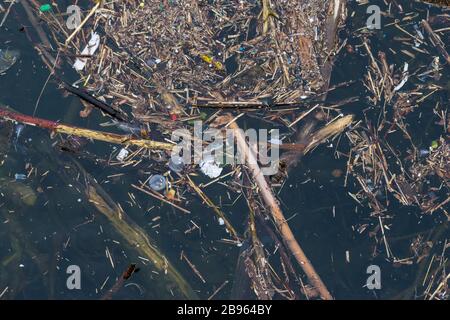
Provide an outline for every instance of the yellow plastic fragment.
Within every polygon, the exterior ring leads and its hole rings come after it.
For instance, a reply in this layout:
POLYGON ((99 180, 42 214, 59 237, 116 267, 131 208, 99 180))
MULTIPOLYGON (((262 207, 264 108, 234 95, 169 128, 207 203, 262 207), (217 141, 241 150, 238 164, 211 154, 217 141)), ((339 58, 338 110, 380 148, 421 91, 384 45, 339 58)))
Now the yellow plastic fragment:
POLYGON ((203 54, 200 55, 200 56, 202 60, 209 64, 213 62, 212 56, 211 58, 210 56, 203 54))
POLYGON ((214 61, 213 64, 215 68, 219 70, 223 70, 224 68, 222 63, 217 61, 214 61))
POLYGON ((204 54, 200 54, 200 58, 205 62, 209 64, 211 64, 218 70, 223 70, 224 68, 222 63, 218 61, 214 60, 214 58, 208 55, 204 54))

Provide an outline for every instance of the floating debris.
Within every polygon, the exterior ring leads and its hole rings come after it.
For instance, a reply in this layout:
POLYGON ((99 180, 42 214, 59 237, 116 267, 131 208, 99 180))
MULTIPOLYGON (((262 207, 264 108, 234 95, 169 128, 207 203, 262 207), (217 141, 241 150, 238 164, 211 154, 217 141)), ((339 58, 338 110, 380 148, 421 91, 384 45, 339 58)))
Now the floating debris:
POLYGON ((20 124, 16 124, 14 128, 14 134, 13 143, 17 143, 24 130, 26 126, 24 124, 18 123, 20 124))
POLYGON ((164 176, 160 175, 153 175, 149 180, 148 184, 152 190, 157 191, 161 191, 165 189, 167 184, 166 179, 164 176))
POLYGON ((127 149, 123 148, 122 148, 116 158, 117 160, 122 162, 129 154, 129 151, 127 149))
POLYGON ((27 179, 27 175, 25 174, 20 173, 16 173, 14 176, 14 178, 16 181, 21 180, 25 180, 27 179))
MULTIPOLYGON (((92 32, 91 37, 86 47, 82 50, 81 55, 84 56, 92 56, 97 50, 100 44, 100 38, 99 34, 92 32)), ((78 71, 79 71, 83 70, 87 62, 87 58, 77 58, 77 59, 73 65, 73 68, 78 71)))
POLYGON ((202 160, 199 165, 202 173, 211 178, 217 178, 222 172, 223 168, 221 168, 217 163, 216 165, 215 158, 212 156, 207 156, 202 159, 202 160))
POLYGON ((19 50, 9 49, 0 49, 0 74, 4 73, 8 70, 16 63, 20 56, 20 52, 19 50))
MULTIPOLYGON (((83 111, 71 113, 83 117, 84 128, 27 115, 1 108, 0 118, 12 124, 0 130, 4 135, 1 146, 5 167, 17 163, 17 153, 9 152, 9 143, 18 141, 25 124, 49 130, 56 145, 70 146, 73 139, 83 139, 93 143, 73 143, 70 163, 76 167, 66 181, 75 195, 70 202, 78 207, 93 206, 108 219, 113 229, 139 256, 142 264, 153 264, 148 279, 165 281, 167 274, 171 283, 162 286, 175 299, 174 288, 178 288, 182 297, 215 296, 229 280, 217 282, 201 269, 228 245, 232 257, 238 252, 234 287, 255 299, 333 299, 332 292, 340 293, 348 279, 335 281, 331 291, 322 280, 297 239, 295 207, 288 201, 301 190, 305 195, 333 188, 326 207, 337 227, 351 222, 346 239, 361 239, 350 232, 367 236, 371 253, 364 255, 350 246, 331 251, 333 267, 356 263, 351 256, 376 258, 396 266, 415 264, 428 275, 417 277, 427 298, 448 297, 444 256, 448 240, 435 229, 445 230, 449 214, 449 127, 448 102, 444 93, 448 86, 447 13, 438 14, 427 5, 399 0, 382 4, 383 30, 367 26, 367 2, 309 0, 305 1, 183 1, 96 2, 83 4, 84 20, 70 33, 64 30, 66 14, 52 14, 52 4, 30 5, 26 13, 41 42, 32 43, 51 72, 47 86, 55 82, 77 102, 81 98, 83 111), (183 248, 179 256, 202 283, 193 290, 148 237, 150 229, 155 230, 163 241, 182 234, 191 237, 182 246, 201 246, 200 255, 187 257, 183 248), (401 206, 407 206, 409 222, 417 221, 419 235, 395 237, 397 219, 393 219, 401 206), (221 152, 224 144, 219 136, 231 131, 233 135, 224 156, 243 159, 225 164, 204 150, 221 152), (73 157, 111 170, 97 180, 89 176, 73 157), (127 207, 152 216, 142 230, 124 214, 127 207), (86 151, 98 142, 121 145, 113 149, 116 161, 102 154, 102 150, 86 151), (110 117, 101 126, 109 126, 123 134, 90 130, 100 117, 110 117), (189 157, 171 156, 174 148, 183 144, 195 146, 189 157), (167 208, 185 216, 185 220, 167 222, 163 213, 167 208), (99 185, 122 187, 113 201, 99 185), (393 241, 399 241, 412 251, 412 257, 398 257, 408 250, 393 250, 393 241), (293 171, 305 157, 310 157, 305 163, 304 178, 293 171), (354 210, 338 209, 348 195, 347 201, 355 204, 354 210), (329 167, 317 169, 326 156, 333 160, 329 167), (322 171, 329 185, 313 177, 322 171), (280 154, 267 166, 268 153, 280 154), (218 230, 213 239, 209 230, 212 226, 218 230), (213 132, 217 133, 212 143, 207 137, 213 132), (177 224, 169 235, 167 226, 177 224), (32 16, 33 11, 39 14, 39 21, 32 16), (420 10, 407 11, 420 5, 420 10), (428 230, 419 229, 427 223, 428 230)), ((57 205, 46 194, 49 173, 65 175, 72 165, 55 166, 43 174, 40 163, 35 167, 29 164, 24 168, 28 175, 17 173, 13 182, 9 170, 0 186, 6 209, 10 202, 22 207, 35 205, 38 190, 49 206, 57 205)), ((132 254, 111 249, 111 241, 106 248, 108 264, 115 268, 132 254)), ((136 265, 128 263, 128 268, 104 297, 110 299, 136 270, 136 265)), ((0 65, 6 71, 17 61, 19 54, 0 52, 6 57, 0 65)), ((419 286, 415 284, 409 292, 417 295, 419 286)), ((109 274, 100 289, 108 284, 109 274)), ((25 8, 30 0, 21 0, 25 8)), ((68 112, 65 121, 73 121, 68 112)), ((146 292, 137 285, 141 296, 146 292)))

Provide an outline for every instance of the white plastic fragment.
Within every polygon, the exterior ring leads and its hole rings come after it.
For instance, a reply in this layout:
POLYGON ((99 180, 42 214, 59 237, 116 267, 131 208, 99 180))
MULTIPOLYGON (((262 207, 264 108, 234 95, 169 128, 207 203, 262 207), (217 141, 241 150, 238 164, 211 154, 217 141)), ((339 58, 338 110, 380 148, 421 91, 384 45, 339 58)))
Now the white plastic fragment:
POLYGON ((219 177, 222 171, 224 169, 220 167, 215 163, 215 160, 213 156, 208 156, 203 158, 203 159, 200 163, 200 168, 201 172, 211 178, 214 178, 219 177))
MULTIPOLYGON (((92 32, 91 37, 86 47, 85 47, 81 53, 81 55, 93 55, 96 51, 98 48, 100 44, 100 37, 98 33, 92 32)), ((75 70, 79 71, 83 70, 87 62, 87 58, 77 58, 73 66, 75 70)))
POLYGON ((407 72, 409 68, 409 64, 406 62, 405 62, 403 70, 403 73, 406 73, 407 72))
POLYGON ((128 156, 129 152, 127 149, 123 148, 122 148, 116 158, 117 160, 121 162, 125 160, 124 159, 128 156))
POLYGON ((405 85, 408 80, 409 76, 408 74, 409 64, 405 62, 403 70, 403 78, 399 84, 394 88, 394 92, 398 91, 405 85))
POLYGON ((225 224, 225 222, 223 218, 219 218, 218 220, 220 226, 221 224, 221 226, 225 224))
POLYGON ((394 88, 394 92, 399 91, 406 83, 408 79, 408 76, 404 77, 406 78, 403 78, 401 82, 394 88))

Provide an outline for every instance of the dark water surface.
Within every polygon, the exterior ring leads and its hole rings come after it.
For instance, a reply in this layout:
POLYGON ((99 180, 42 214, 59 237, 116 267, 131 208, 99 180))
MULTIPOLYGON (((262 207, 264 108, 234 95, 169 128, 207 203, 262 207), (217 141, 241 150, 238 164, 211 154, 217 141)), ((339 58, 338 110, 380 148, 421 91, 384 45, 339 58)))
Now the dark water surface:
MULTIPOLYGON (((152 273, 152 267, 129 249, 103 216, 96 212, 79 189, 77 172, 72 172, 63 166, 68 156, 52 147, 48 132, 27 126, 19 140, 20 148, 8 147, 7 157, 0 169, 1 188, 0 209, 0 294, 7 288, 3 298, 14 299, 54 298, 59 299, 100 299, 131 262, 137 263, 141 269, 114 297, 118 299, 171 298, 170 287, 158 284, 156 280, 165 276, 152 273), (36 202, 30 206, 9 193, 15 173, 25 173, 27 164, 39 170, 14 188, 30 188, 37 196, 36 202), (66 286, 68 265, 79 265, 82 273, 82 290, 68 290, 66 286)), ((370 217, 371 210, 356 203, 348 194, 359 192, 359 187, 351 178, 344 188, 344 176, 335 179, 331 174, 334 169, 346 170, 346 157, 335 158, 336 150, 346 153, 350 148, 344 135, 341 140, 319 147, 303 159, 279 193, 284 213, 297 238, 334 296, 339 299, 350 298, 376 299, 394 297, 414 284, 418 265, 396 265, 387 257, 383 243, 356 229, 363 224, 376 225, 378 220, 370 217), (365 289, 367 267, 373 264, 380 265, 382 272, 382 290, 365 289)), ((230 296, 236 263, 240 248, 219 241, 227 236, 223 227, 219 225, 212 211, 204 206, 198 198, 186 193, 186 206, 192 214, 185 214, 131 189, 130 184, 143 180, 153 171, 151 163, 125 168, 107 166, 86 158, 78 161, 102 185, 105 190, 151 237, 202 298, 208 298, 223 282, 229 281, 215 297, 225 299, 230 296), (207 282, 202 282, 180 256, 182 252, 195 265, 207 282), (196 224, 202 228, 185 233, 196 224), (133 192, 137 203, 130 200, 129 192, 133 192), (107 178, 118 173, 126 174, 117 178, 107 178)), ((0 102, 26 114, 32 114, 49 73, 17 23, 16 16, 24 14, 16 4, 17 9, 12 12, 0 33, 0 48, 20 49, 21 59, 0 78, 0 102)), ((414 234, 431 230, 444 219, 438 214, 424 217, 416 207, 406 207, 392 203, 389 209, 393 219, 388 223, 394 227, 385 231, 394 256, 400 259, 411 255, 409 247, 414 234)), ((77 116, 82 107, 77 97, 64 96, 54 80, 50 80, 41 94, 36 116, 95 129, 101 128, 97 124, 108 121, 94 112, 87 120, 77 116)), ((367 58, 362 47, 352 55, 343 50, 338 57, 332 77, 332 84, 355 79, 358 84, 334 92, 327 98, 332 101, 351 96, 361 96, 359 101, 343 108, 344 113, 354 113, 359 118, 368 104, 365 98, 366 90, 360 83, 366 71, 367 58)), ((408 119, 415 140, 427 146, 443 132, 434 122, 432 109, 437 100, 448 101, 447 92, 433 97, 408 119)), ((215 203, 219 203, 241 235, 244 231, 248 210, 246 201, 237 193, 228 195, 225 187, 215 184, 204 190, 215 203)), ((397 29, 387 26, 371 37, 374 52, 394 46, 398 53, 402 48, 402 43, 392 41, 393 37, 402 35, 397 29)), ((357 11, 340 35, 356 46, 362 41, 345 33, 361 27, 365 20, 365 7, 351 1, 351 11, 357 11)), ((417 54, 415 59, 399 53, 388 57, 399 68, 406 61, 412 66, 431 63, 432 56, 417 54)), ((103 143, 88 143, 84 150, 107 160, 115 146, 103 143)), ((404 6, 405 12, 412 8, 425 18, 428 6, 416 3, 404 6)), ((448 73, 441 82, 448 81, 448 73)), ((432 8, 431 13, 436 14, 438 10, 432 8)), ((197 182, 208 180, 200 177, 197 182)))

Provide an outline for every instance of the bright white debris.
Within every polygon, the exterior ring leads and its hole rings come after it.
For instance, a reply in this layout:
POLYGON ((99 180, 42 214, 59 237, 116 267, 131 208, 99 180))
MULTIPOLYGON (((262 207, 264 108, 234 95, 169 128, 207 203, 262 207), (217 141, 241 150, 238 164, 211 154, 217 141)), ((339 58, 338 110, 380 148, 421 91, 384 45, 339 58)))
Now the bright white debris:
POLYGON ((215 160, 213 156, 206 156, 200 163, 200 168, 201 172, 211 178, 214 178, 219 177, 222 171, 224 169, 220 167, 215 163, 215 160))
POLYGON ((408 74, 409 64, 405 62, 403 70, 403 78, 401 82, 394 88, 394 92, 398 91, 405 85, 408 80, 409 76, 408 74))
POLYGON ((122 162, 127 156, 128 156, 129 152, 127 149, 123 148, 122 148, 116 158, 117 160, 122 162))
MULTIPOLYGON (((83 50, 80 54, 84 56, 87 55, 93 55, 96 51, 98 48, 100 44, 100 38, 99 34, 92 32, 91 34, 91 38, 88 43, 88 44, 83 50)), ((75 70, 79 71, 83 70, 87 62, 87 58, 77 58, 73 66, 75 70)))

